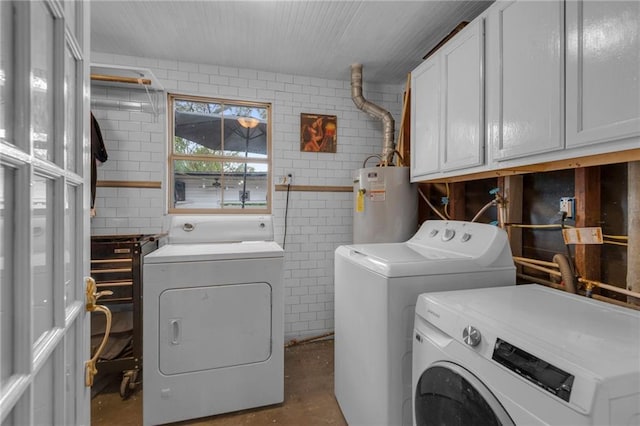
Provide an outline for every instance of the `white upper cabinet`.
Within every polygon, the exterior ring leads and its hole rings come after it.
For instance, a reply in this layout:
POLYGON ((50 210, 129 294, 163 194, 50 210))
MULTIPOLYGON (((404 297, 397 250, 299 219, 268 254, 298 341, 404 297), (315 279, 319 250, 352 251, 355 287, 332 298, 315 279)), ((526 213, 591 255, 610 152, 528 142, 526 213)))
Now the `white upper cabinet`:
POLYGON ((566 132, 567 149, 605 142, 612 145, 614 141, 640 135, 640 1, 568 1, 566 5, 567 23, 567 77, 566 132))
POLYGON ((440 50, 429 58, 412 72, 411 177, 412 181, 433 177, 448 172, 471 168, 485 164, 484 115, 484 84, 483 80, 484 48, 483 19, 479 18, 467 26, 440 50))
MULTIPOLYGON (((636 159, 640 145, 640 0, 622 1, 590 0, 498 0, 412 73, 411 181, 420 181, 457 177, 474 173, 493 171, 633 150, 636 159)), ((627 154, 620 154, 618 158, 623 161, 627 154)))
POLYGON ((487 129, 494 160, 501 161, 535 154, 561 150, 564 146, 564 1, 503 1, 493 5, 488 13, 486 29, 487 57, 487 129))
POLYGON ((444 46, 441 55, 442 66, 441 107, 442 113, 441 162, 443 171, 455 170, 484 164, 484 83, 483 79, 484 41, 483 19, 478 19, 468 26, 450 42, 444 46))
POLYGON ((440 115, 440 57, 436 54, 424 62, 412 72, 411 79, 411 177, 419 177, 440 171, 439 160, 440 115))

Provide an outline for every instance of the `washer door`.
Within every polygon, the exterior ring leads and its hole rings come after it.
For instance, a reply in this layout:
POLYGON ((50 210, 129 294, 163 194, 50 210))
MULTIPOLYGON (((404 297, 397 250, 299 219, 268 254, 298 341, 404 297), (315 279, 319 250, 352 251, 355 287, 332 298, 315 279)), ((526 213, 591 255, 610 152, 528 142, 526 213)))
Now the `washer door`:
POLYGON ((415 390, 415 417, 417 426, 428 425, 508 425, 513 426, 514 423, 500 403, 485 385, 470 372, 456 364, 442 361, 435 363, 422 373, 415 390))

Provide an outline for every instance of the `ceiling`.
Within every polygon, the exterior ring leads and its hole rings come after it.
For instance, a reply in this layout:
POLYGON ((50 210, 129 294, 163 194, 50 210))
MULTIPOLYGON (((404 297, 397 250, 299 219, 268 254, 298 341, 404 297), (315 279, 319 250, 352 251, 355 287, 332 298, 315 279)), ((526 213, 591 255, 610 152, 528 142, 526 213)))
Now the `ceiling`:
POLYGON ((362 63, 364 81, 394 84, 404 82, 408 73, 420 63, 425 55, 461 21, 470 21, 487 8, 492 1, 375 1, 371 0, 295 1, 266 0, 258 1, 237 0, 233 1, 131 1, 91 0, 91 51, 159 59, 182 61, 348 81, 351 63, 362 63))

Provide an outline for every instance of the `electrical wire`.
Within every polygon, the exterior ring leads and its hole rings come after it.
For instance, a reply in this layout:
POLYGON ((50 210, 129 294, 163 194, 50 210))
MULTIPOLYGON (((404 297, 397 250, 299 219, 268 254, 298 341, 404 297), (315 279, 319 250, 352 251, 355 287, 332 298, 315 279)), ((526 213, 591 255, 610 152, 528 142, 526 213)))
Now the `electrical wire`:
POLYGON ((398 150, 394 150, 393 153, 398 156, 399 162, 399 166, 405 166, 406 164, 402 155, 398 150))
POLYGON ((363 162, 362 168, 366 168, 366 164, 370 158, 378 158, 379 162, 377 166, 383 164, 383 160, 382 156, 377 154, 373 154, 365 158, 365 159, 363 162))
POLYGON ((291 184, 289 182, 287 185, 286 203, 285 212, 284 225, 284 229, 283 246, 282 244, 283 250, 285 249, 287 230, 287 222, 288 214, 289 200, 290 188, 291 184))
POLYGON ((447 220, 447 218, 436 209, 432 204, 421 190, 422 189, 418 188, 418 192, 425 201, 430 208, 443 220, 447 220))

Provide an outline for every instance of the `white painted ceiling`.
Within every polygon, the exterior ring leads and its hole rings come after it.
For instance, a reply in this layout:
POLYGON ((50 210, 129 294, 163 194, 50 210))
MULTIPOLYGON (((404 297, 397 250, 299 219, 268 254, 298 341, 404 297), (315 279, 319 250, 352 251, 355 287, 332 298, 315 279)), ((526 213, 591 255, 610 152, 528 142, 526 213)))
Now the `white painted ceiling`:
POLYGON ((408 73, 420 63, 425 55, 461 21, 470 21, 487 8, 492 1, 375 1, 371 0, 295 1, 266 0, 258 1, 195 1, 191 0, 171 1, 129 1, 91 0, 91 51, 161 59, 176 60, 348 81, 351 63, 363 63, 363 80, 394 84, 404 82, 408 73))

